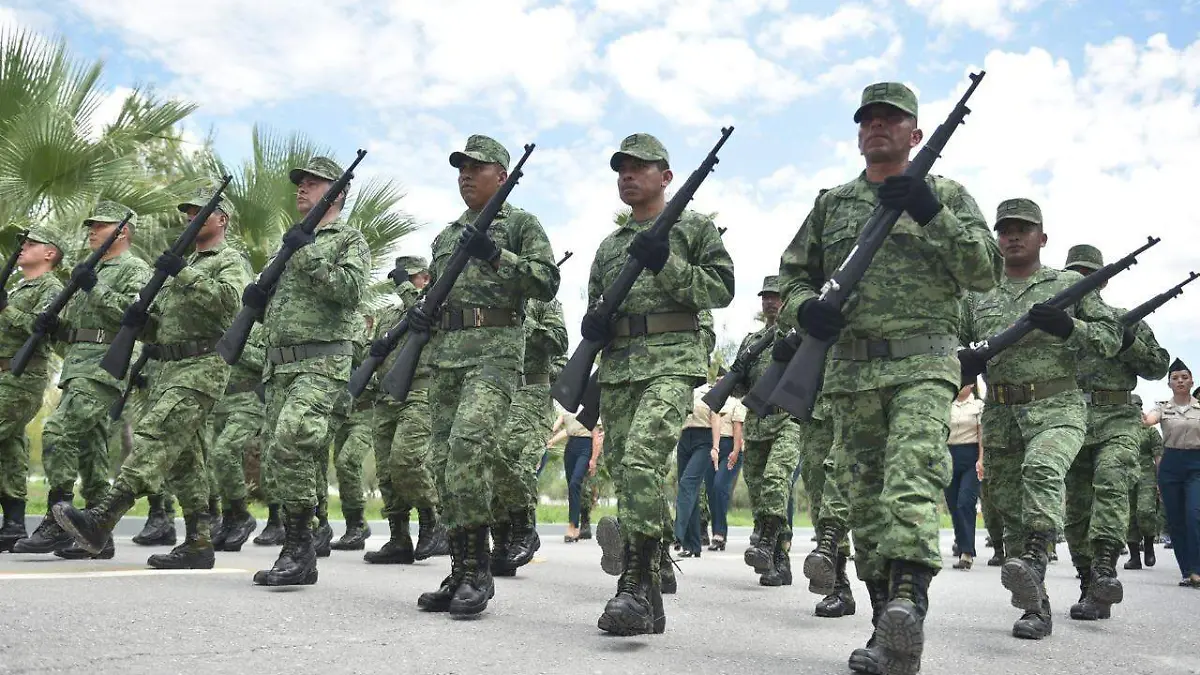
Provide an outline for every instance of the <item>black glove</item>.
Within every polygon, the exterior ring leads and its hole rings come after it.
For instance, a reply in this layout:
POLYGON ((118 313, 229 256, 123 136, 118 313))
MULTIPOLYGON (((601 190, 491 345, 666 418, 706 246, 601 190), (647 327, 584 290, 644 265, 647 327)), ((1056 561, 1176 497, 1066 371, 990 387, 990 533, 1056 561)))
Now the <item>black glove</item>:
POLYGON ((397 266, 387 274, 387 278, 391 279, 396 287, 409 280, 409 274, 404 268, 397 266))
POLYGON ((131 377, 131 384, 141 390, 143 390, 147 388, 149 384, 147 376, 139 372, 137 375, 131 377))
POLYGON ((80 289, 86 292, 91 292, 97 284, 97 275, 93 269, 82 263, 80 263, 73 268, 70 277, 80 289))
POLYGON ((48 336, 52 336, 56 334, 60 325, 60 320, 57 315, 43 312, 38 314, 34 320, 33 325, 34 331, 48 336))
POLYGON ((285 234, 282 241, 284 246, 294 251, 298 250, 312 243, 315 238, 315 233, 306 233, 303 229, 300 224, 294 224, 285 234))
POLYGON ((661 272, 666 263, 670 252, 669 241, 665 238, 652 237, 648 232, 639 232, 633 239, 626 251, 640 262, 644 267, 657 274, 661 272))
POLYGON ((268 293, 260 287, 255 281, 246 286, 242 296, 242 302, 244 306, 260 311, 264 311, 269 299, 268 293))
POLYGON ((942 210, 942 206, 925 180, 905 175, 887 177, 878 190, 879 203, 888 208, 906 211, 921 227, 926 225, 942 210))
POLYGON ((160 255, 156 260, 154 264, 155 269, 160 270, 172 277, 177 276, 186 266, 186 262, 184 258, 169 251, 160 255))
POLYGON ((595 312, 588 312, 584 317, 581 324, 581 332, 583 339, 591 341, 606 344, 612 339, 613 328, 612 323, 607 317, 595 312))
POLYGON ((961 385, 964 386, 976 382, 977 376, 986 372, 987 364, 987 360, 971 348, 967 347, 958 351, 957 356, 960 362, 961 385))
POLYGON ((501 250, 487 233, 480 233, 472 226, 466 226, 460 236, 459 245, 472 257, 493 264, 501 255, 501 250))
POLYGON ((1035 328, 1061 339, 1066 339, 1072 334, 1074 327, 1073 321, 1066 311, 1044 303, 1037 303, 1032 306, 1028 313, 1031 322, 1035 328))
POLYGON ((408 325, 409 330, 413 330, 419 332, 429 332, 435 320, 418 305, 409 309, 407 313, 408 325))
POLYGON ((798 323, 809 335, 819 340, 828 341, 834 339, 846 325, 846 321, 840 310, 831 304, 816 298, 811 298, 803 302, 797 313, 798 323))
POLYGON ((137 329, 141 329, 148 323, 149 317, 149 313, 140 307, 138 302, 129 306, 125 311, 120 322, 122 326, 128 326, 137 329))
POLYGON ((385 359, 390 353, 388 341, 383 338, 373 340, 370 346, 369 353, 370 356, 378 359, 385 359))
POLYGON ((771 356, 774 361, 790 362, 797 350, 797 347, 792 345, 785 337, 781 336, 776 338, 772 346, 771 356))
POLYGON ((1136 337, 1135 333, 1132 327, 1126 326, 1123 331, 1122 345, 1118 353, 1123 353, 1131 347, 1135 341, 1136 337))

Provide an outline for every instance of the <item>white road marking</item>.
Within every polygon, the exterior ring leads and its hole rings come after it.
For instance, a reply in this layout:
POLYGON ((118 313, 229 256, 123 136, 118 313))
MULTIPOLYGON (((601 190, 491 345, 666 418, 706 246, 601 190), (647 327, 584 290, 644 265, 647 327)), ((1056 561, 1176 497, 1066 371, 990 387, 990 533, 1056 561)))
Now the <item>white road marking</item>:
POLYGON ((11 572, 0 573, 0 581, 23 580, 47 580, 113 578, 127 577, 154 576, 205 575, 228 574, 252 574, 251 570, 228 568, 174 570, 162 570, 142 568, 132 568, 130 569, 102 570, 83 572, 37 572, 33 573, 11 572))

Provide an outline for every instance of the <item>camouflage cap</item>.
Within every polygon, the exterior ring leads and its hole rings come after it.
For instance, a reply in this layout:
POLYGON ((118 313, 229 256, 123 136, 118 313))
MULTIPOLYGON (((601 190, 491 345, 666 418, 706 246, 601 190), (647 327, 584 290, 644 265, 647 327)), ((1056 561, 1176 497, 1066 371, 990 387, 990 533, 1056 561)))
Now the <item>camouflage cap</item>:
POLYGON ((765 277, 763 281, 762 290, 757 294, 761 296, 768 293, 780 294, 780 290, 777 275, 771 275, 765 277))
POLYGON ((1143 399, 1138 395, 1135 394, 1131 396, 1131 403, 1139 407, 1143 406, 1143 399))
MULTIPOLYGON (((178 210, 185 214, 189 207, 204 208, 219 187, 221 183, 212 183, 200 187, 195 190, 192 195, 177 205, 178 210)), ((234 208, 232 204, 224 192, 220 201, 218 202, 217 209, 231 218, 234 216, 234 208)))
MULTIPOLYGON (((111 223, 117 223, 122 221, 132 210, 122 204, 112 201, 105 200, 98 203, 91 215, 84 219, 83 226, 90 226, 92 222, 111 223)), ((132 213, 129 220, 129 224, 136 225, 137 219, 137 213, 132 213)))
POLYGON ((421 256, 400 256, 395 259, 395 265, 397 269, 403 269, 409 274, 415 274, 429 269, 429 263, 427 259, 421 256))
POLYGON ((467 140, 464 150, 452 152, 449 157, 449 162, 452 167, 459 168, 466 159, 472 159, 478 162, 485 163, 499 164, 506 172, 509 167, 510 155, 501 143, 485 135, 476 134, 470 136, 467 140))
POLYGON ((1032 200, 1025 198, 1015 198, 1002 201, 997 209, 996 218, 994 229, 997 229, 1002 221, 1008 219, 1020 220, 1039 225, 1043 225, 1043 219, 1040 207, 1032 200))
POLYGON ((663 161, 669 165, 669 154, 661 142, 651 134, 643 133, 635 133, 625 138, 621 143, 618 151, 614 152, 610 159, 610 166, 613 171, 618 171, 623 155, 649 162, 663 161))
POLYGON ((329 158, 321 156, 313 156, 304 166, 291 169, 289 173, 289 179, 293 184, 298 185, 305 174, 311 175, 329 181, 335 181, 341 176, 344 170, 338 163, 329 158))
POLYGON ((867 86, 862 93, 860 106, 855 112, 853 118, 854 122, 859 123, 864 109, 873 104, 887 104, 915 117, 918 117, 918 102, 915 93, 904 84, 895 82, 881 82, 867 86))
POLYGON ((1089 269, 1093 271, 1097 270, 1104 266, 1102 253, 1095 246, 1084 244, 1080 244, 1070 248, 1067 254, 1065 268, 1070 269, 1076 267, 1081 267, 1089 269))
POLYGON ((64 253, 68 250, 64 243, 68 238, 60 230, 43 225, 36 225, 31 227, 25 237, 26 241, 38 243, 48 244, 56 247, 60 253, 64 253))

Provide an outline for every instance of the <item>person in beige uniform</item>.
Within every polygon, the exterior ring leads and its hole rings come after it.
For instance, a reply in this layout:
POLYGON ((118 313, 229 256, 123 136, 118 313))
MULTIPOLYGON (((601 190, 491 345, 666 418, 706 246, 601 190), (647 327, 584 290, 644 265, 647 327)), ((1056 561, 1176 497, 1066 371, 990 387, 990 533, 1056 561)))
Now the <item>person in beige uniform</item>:
POLYGON ((678 485, 674 531, 675 539, 681 546, 680 557, 700 557, 701 550, 700 515, 700 488, 708 467, 716 464, 721 438, 721 418, 719 413, 713 413, 701 399, 712 388, 707 382, 693 390, 693 409, 685 420, 676 451, 678 485))
POLYGON ((590 430, 578 422, 576 414, 563 412, 554 423, 553 429, 554 433, 546 445, 553 446, 565 438, 567 442, 563 457, 564 474, 568 483, 568 497, 569 521, 564 537, 564 543, 574 543, 580 539, 581 516, 584 508, 585 499, 590 501, 590 495, 584 495, 583 490, 585 480, 595 474, 603 448, 603 432, 602 421, 598 421, 594 429, 590 430))
POLYGON ((747 413, 739 398, 729 397, 719 414, 721 423, 719 447, 712 449, 711 454, 714 463, 705 470, 705 489, 712 520, 712 537, 709 551, 725 550, 728 533, 727 514, 732 494, 742 464, 743 428, 747 413))
POLYGON ((1200 402, 1189 393, 1193 385, 1191 370, 1177 357, 1170 366, 1168 378, 1173 395, 1171 399, 1159 402, 1144 418, 1145 425, 1160 425, 1164 442, 1164 449, 1158 472, 1158 481, 1167 523, 1181 575, 1180 586, 1200 588, 1200 402))
POLYGON ((983 456, 981 419, 984 403, 975 393, 975 384, 964 386, 951 405, 948 445, 952 461, 951 481, 945 489, 947 507, 952 519, 955 533, 955 547, 959 560, 952 566, 956 569, 970 570, 976 555, 975 538, 976 512, 983 470, 982 460, 983 456))

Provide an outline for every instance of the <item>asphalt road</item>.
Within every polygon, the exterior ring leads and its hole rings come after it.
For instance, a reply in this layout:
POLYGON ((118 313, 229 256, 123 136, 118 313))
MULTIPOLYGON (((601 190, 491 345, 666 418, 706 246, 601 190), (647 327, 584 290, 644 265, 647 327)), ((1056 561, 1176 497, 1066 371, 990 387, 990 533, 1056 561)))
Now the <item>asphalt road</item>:
MULTIPOLYGON (((416 596, 437 586, 449 567, 446 557, 409 566, 367 566, 358 552, 339 552, 319 561, 320 581, 315 587, 268 589, 252 586, 252 571, 271 565, 277 550, 248 545, 239 553, 219 553, 215 571, 171 573, 145 570, 146 555, 168 549, 137 547, 128 540, 141 524, 131 517, 119 527, 114 560, 71 562, 49 556, 0 554, 0 673, 290 673, 513 673, 530 674, 805 673, 844 674, 849 651, 865 642, 870 630, 865 588, 855 581, 858 615, 836 620, 816 618, 799 567, 811 530, 797 533, 796 586, 764 589, 741 560, 749 530, 734 530, 728 551, 680 561, 679 594, 667 598, 667 634, 620 639, 599 632, 595 622, 616 583, 599 569, 596 542, 562 543, 561 527, 543 526, 543 545, 536 560, 515 578, 497 580, 497 595, 483 616, 468 621, 417 611, 416 596)), ((1078 597, 1077 581, 1062 545, 1063 561, 1051 566, 1048 582, 1055 612, 1054 636, 1037 643, 1012 639, 1009 628, 1018 615, 1000 584, 998 569, 979 565, 966 573, 947 568, 934 580, 923 673, 992 675, 1074 673, 1134 675, 1200 673, 1200 591, 1176 587, 1178 572, 1170 551, 1160 551, 1157 568, 1121 573, 1127 601, 1115 607, 1113 620, 1089 624, 1069 620, 1066 609, 1078 597)), ((386 524, 376 523, 370 550, 383 543, 386 524)), ((949 553, 950 532, 943 532, 944 549, 949 553)))

